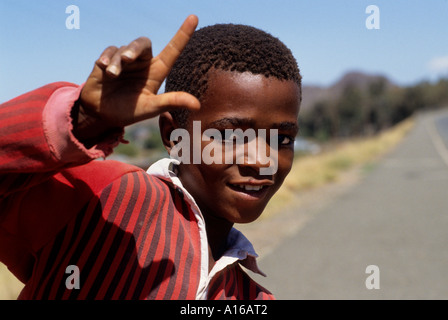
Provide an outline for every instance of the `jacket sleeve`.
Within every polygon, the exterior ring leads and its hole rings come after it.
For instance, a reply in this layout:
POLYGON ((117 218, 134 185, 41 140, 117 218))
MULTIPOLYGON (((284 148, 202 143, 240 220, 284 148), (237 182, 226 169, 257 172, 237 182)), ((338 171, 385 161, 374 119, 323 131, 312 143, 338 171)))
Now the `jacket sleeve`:
POLYGON ((112 136, 100 144, 88 149, 73 136, 70 112, 81 91, 82 86, 64 82, 50 84, 6 102, 0 105, 0 261, 6 264, 20 280, 25 281, 31 273, 36 250, 59 230, 79 207, 81 200, 78 196, 80 192, 67 192, 62 189, 70 185, 63 173, 70 169, 75 169, 95 159, 109 155, 122 138, 122 132, 112 136))
POLYGON ((111 153, 113 148, 121 141, 123 132, 118 132, 99 144, 87 150, 73 135, 70 111, 79 96, 82 86, 64 82, 58 82, 43 87, 18 97, 0 105, 0 199, 5 197, 12 193, 25 189, 40 183, 57 172, 66 168, 84 164, 96 158, 105 157, 111 153))

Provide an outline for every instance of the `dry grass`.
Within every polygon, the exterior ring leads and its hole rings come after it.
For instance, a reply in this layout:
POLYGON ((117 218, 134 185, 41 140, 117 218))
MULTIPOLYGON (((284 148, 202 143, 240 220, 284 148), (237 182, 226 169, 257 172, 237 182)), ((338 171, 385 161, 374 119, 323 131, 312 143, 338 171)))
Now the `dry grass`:
POLYGON ((262 216, 264 218, 278 212, 293 199, 295 194, 300 191, 318 187, 337 180, 341 174, 350 169, 361 166, 367 168, 376 160, 397 145, 406 134, 412 127, 414 123, 414 119, 408 119, 376 136, 367 138, 350 140, 336 145, 328 150, 315 155, 308 155, 297 158, 289 175, 285 181, 282 187, 271 200, 262 216))
MULTIPOLYGON (((330 150, 319 154, 300 157, 295 162, 290 174, 279 191, 270 202, 262 217, 265 217, 277 213, 294 198, 294 194, 300 191, 318 187, 337 180, 342 173, 356 166, 366 166, 373 162, 395 146, 413 126, 413 119, 409 119, 386 131, 377 136, 360 140, 349 141, 338 145, 330 150)), ((16 299, 23 286, 7 269, 4 265, 0 263, 0 300, 5 300, 16 299)))

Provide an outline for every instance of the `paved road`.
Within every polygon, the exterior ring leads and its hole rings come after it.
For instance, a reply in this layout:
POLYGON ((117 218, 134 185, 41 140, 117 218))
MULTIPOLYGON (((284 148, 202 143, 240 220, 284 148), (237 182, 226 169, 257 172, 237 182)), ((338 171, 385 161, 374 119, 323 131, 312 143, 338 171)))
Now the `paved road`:
POLYGON ((324 207, 300 228, 269 251, 260 261, 260 267, 270 276, 266 278, 256 277, 259 282, 271 290, 280 299, 448 299, 448 151, 434 123, 447 123, 448 112, 419 115, 415 127, 400 145, 355 185, 324 207), (379 267, 379 289, 366 289, 367 272, 366 268, 369 264, 379 267))

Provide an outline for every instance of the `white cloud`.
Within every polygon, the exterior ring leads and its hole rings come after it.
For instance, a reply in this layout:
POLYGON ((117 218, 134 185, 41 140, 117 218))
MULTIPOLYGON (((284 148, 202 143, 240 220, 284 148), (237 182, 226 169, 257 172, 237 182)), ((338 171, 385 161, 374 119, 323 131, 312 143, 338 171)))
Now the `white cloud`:
POLYGON ((448 56, 444 56, 440 57, 436 57, 430 60, 428 64, 428 67, 431 72, 438 73, 443 73, 448 72, 448 56))

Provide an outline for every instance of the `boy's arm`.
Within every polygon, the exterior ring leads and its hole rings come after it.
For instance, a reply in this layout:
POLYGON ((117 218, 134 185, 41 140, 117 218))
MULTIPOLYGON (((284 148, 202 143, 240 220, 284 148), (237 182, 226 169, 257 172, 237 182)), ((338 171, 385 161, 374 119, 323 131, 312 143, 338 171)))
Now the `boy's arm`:
POLYGON ((82 87, 69 83, 59 82, 44 86, 0 105, 0 134, 2 138, 0 142, 0 174, 17 173, 34 173, 55 171, 72 163, 82 163, 98 157, 107 155, 111 150, 100 150, 96 148, 89 150, 75 138, 72 132, 72 121, 70 114, 72 107, 79 96, 82 87))
POLYGON ((174 92, 157 95, 157 92, 180 53, 187 44, 197 25, 197 17, 189 16, 164 50, 157 56, 152 58, 151 40, 142 37, 121 48, 111 47, 107 48, 96 62, 94 68, 83 87, 77 87, 71 84, 53 84, 12 100, 1 106, 0 131, 2 138, 0 145, 0 199, 14 191, 37 183, 46 177, 69 166, 76 166, 110 153, 119 140, 125 126, 150 118, 173 108, 183 108, 198 109, 200 105, 198 100, 188 93, 174 92))
POLYGON ((12 100, 0 105, 0 167, 0 198, 40 183, 55 173, 71 166, 80 165, 99 157, 104 157, 111 153, 113 148, 119 141, 122 131, 105 139, 101 144, 88 149, 73 136, 72 129, 72 121, 70 113, 75 102, 79 96, 81 87, 70 83, 58 82, 43 87, 18 97, 12 100))
MULTIPOLYGON (((146 38, 140 38, 121 48, 110 47, 105 50, 95 64, 94 68, 83 87, 65 83, 52 84, 12 100, 0 106, 0 261, 7 261, 9 265, 32 266, 33 255, 27 254, 32 251, 30 247, 34 240, 20 231, 30 213, 34 213, 35 223, 34 227, 38 228, 49 237, 62 218, 52 215, 44 224, 39 214, 53 200, 44 188, 32 188, 41 191, 41 197, 31 199, 27 196, 32 187, 45 181, 50 184, 57 181, 52 176, 63 179, 64 168, 79 166, 97 157, 104 156, 111 152, 111 148, 119 139, 124 127, 133 123, 147 119, 174 108, 198 109, 200 105, 198 100, 190 94, 178 92, 157 95, 158 90, 181 52, 191 37, 197 25, 197 17, 189 16, 171 41, 158 56, 152 57, 151 42, 146 38), (34 209, 34 203, 38 206, 39 211, 34 209)), ((63 199, 56 199, 68 210, 75 210, 63 199)), ((28 274, 28 270, 21 270, 19 274, 28 274)), ((68 213, 61 211, 62 216, 68 213)), ((81 183, 78 178, 77 185, 81 183)))

